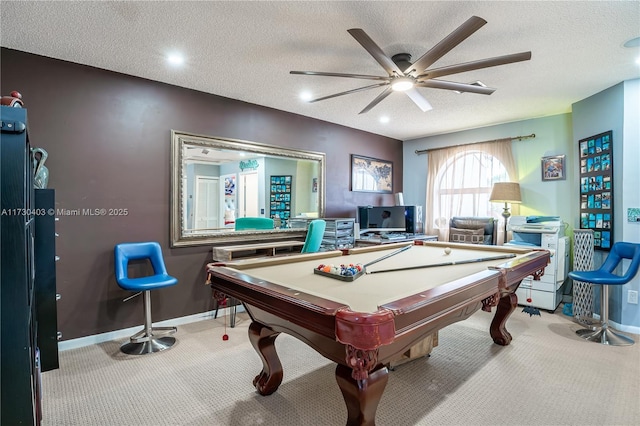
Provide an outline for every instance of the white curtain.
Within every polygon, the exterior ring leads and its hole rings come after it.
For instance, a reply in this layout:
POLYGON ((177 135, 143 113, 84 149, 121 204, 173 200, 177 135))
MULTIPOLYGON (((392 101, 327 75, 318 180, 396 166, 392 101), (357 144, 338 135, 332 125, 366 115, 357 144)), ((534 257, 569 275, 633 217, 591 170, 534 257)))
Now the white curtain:
POLYGON ((504 227, 500 213, 503 206, 488 201, 493 183, 503 181, 517 182, 517 171, 512 152, 512 143, 510 138, 497 141, 456 146, 428 151, 428 167, 426 205, 426 230, 428 234, 437 235, 441 241, 447 241, 449 218, 456 216, 493 216, 500 220, 498 227, 498 241, 504 241, 503 231, 504 227))

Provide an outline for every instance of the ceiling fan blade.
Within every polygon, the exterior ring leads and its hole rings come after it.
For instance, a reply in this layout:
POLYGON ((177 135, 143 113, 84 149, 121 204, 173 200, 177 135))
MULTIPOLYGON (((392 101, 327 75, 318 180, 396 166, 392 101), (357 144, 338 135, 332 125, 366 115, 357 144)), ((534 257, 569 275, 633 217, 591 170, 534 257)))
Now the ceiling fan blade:
POLYGON ((392 93, 393 89, 389 86, 361 111, 360 112, 359 114, 367 113, 369 111, 384 99, 390 94, 392 93))
POLYGON ((531 52, 522 52, 520 53, 507 55, 480 60, 429 70, 423 74, 419 75, 416 79, 421 79, 425 78, 429 79, 454 74, 480 69, 529 60, 531 59, 531 52))
POLYGON ((424 112, 431 110, 432 108, 431 104, 415 88, 413 88, 404 92, 408 97, 412 99, 415 104, 424 112))
POLYGON ((356 28, 347 30, 368 52, 385 70, 391 77, 395 74, 402 76, 404 75, 397 65, 393 61, 392 59, 388 57, 376 43, 361 29, 356 28))
POLYGON ((312 103, 332 98, 349 94, 356 93, 362 91, 367 90, 378 87, 388 85, 387 81, 384 83, 375 84, 367 86, 342 92, 331 95, 326 96, 308 101, 310 103, 312 103))
POLYGON ((389 77, 377 76, 368 75, 352 74, 339 73, 327 72, 303 71, 290 71, 290 74, 303 75, 327 76, 334 77, 341 77, 362 79, 381 80, 389 81, 389 77))
POLYGON ((473 16, 464 23, 427 52, 404 71, 405 74, 412 73, 417 74, 428 68, 439 59, 463 41, 488 22, 478 16, 473 16))
POLYGON ((416 83, 416 86, 450 90, 454 90, 462 92, 469 92, 473 93, 489 95, 493 93, 496 89, 494 88, 486 87, 470 84, 453 82, 449 81, 431 79, 420 83, 416 83))

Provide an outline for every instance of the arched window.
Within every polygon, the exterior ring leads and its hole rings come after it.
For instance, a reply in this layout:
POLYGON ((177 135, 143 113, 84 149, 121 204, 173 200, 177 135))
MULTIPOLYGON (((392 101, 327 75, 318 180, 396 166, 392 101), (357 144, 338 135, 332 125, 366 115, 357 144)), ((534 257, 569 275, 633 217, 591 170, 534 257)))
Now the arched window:
MULTIPOLYGON (((502 205, 489 202, 489 198, 494 182, 517 181, 517 173, 511 149, 511 139, 498 141, 456 146, 428 151, 428 173, 426 207, 426 231, 430 234, 436 234, 443 241, 446 237, 450 218, 457 216, 473 216, 494 217, 501 220, 502 205)), ((503 235, 499 231, 499 238, 503 235)))
POLYGON ((493 184, 497 182, 510 181, 506 168, 496 157, 481 151, 464 151, 449 159, 438 172, 434 184, 434 212, 439 212, 435 217, 449 218, 453 216, 469 216, 500 217, 501 207, 494 203, 489 203, 489 198, 493 184))

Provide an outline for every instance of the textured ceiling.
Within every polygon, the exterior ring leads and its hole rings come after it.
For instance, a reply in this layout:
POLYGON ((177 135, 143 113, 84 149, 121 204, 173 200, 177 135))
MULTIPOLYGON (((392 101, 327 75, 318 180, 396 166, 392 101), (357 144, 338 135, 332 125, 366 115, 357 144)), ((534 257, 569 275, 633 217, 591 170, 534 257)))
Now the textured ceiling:
POLYGON ((640 1, 560 2, 475 2, 459 1, 301 2, 122 1, 114 2, 18 2, 2 0, 1 5, 1 46, 129 74, 287 111, 403 140, 537 117, 569 112, 572 104, 622 81, 640 77, 640 67, 633 62, 640 56, 639 48, 623 48, 623 42, 640 35, 640 1), (366 80, 288 74, 291 69, 361 74, 386 75, 383 69, 346 30, 361 27, 389 56, 407 51, 416 59, 475 14, 489 22, 434 64, 438 67, 531 50, 532 60, 449 76, 445 80, 468 83, 478 80, 497 90, 490 96, 425 88, 418 89, 434 108, 423 113, 403 93, 393 93, 366 114, 357 114, 383 90, 373 89, 314 103, 300 102, 298 94, 306 89, 318 97, 373 84, 366 80), (166 54, 180 50, 187 59, 182 69, 165 63, 166 54), (389 116, 389 123, 379 123, 381 115, 389 116))

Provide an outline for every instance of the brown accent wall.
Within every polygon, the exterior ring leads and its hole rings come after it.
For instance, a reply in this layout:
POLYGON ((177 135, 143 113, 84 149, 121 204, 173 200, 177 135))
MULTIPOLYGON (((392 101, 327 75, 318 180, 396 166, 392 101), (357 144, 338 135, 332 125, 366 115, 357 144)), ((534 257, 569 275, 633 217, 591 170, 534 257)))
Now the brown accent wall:
POLYGON ((402 192, 402 146, 401 141, 281 111, 166 84, 13 50, 1 48, 1 95, 7 95, 14 90, 21 91, 28 113, 30 139, 33 146, 44 148, 50 154, 46 164, 50 172, 49 187, 56 190, 57 209, 128 208, 128 216, 60 216, 57 226, 57 255, 57 288, 62 297, 58 304, 58 327, 66 340, 139 325, 143 318, 141 297, 122 303, 130 293, 120 289, 114 279, 113 246, 119 242, 153 240, 161 243, 169 272, 180 280, 177 286, 152 292, 153 321, 158 321, 207 311, 213 308, 210 289, 205 285, 204 267, 211 257, 211 248, 206 246, 174 249, 169 248, 170 156, 170 129, 259 142, 280 146, 324 152, 327 159, 326 216, 331 217, 355 217, 357 205, 393 205, 393 195, 358 193, 349 191, 351 153, 394 161, 394 191, 402 192))

